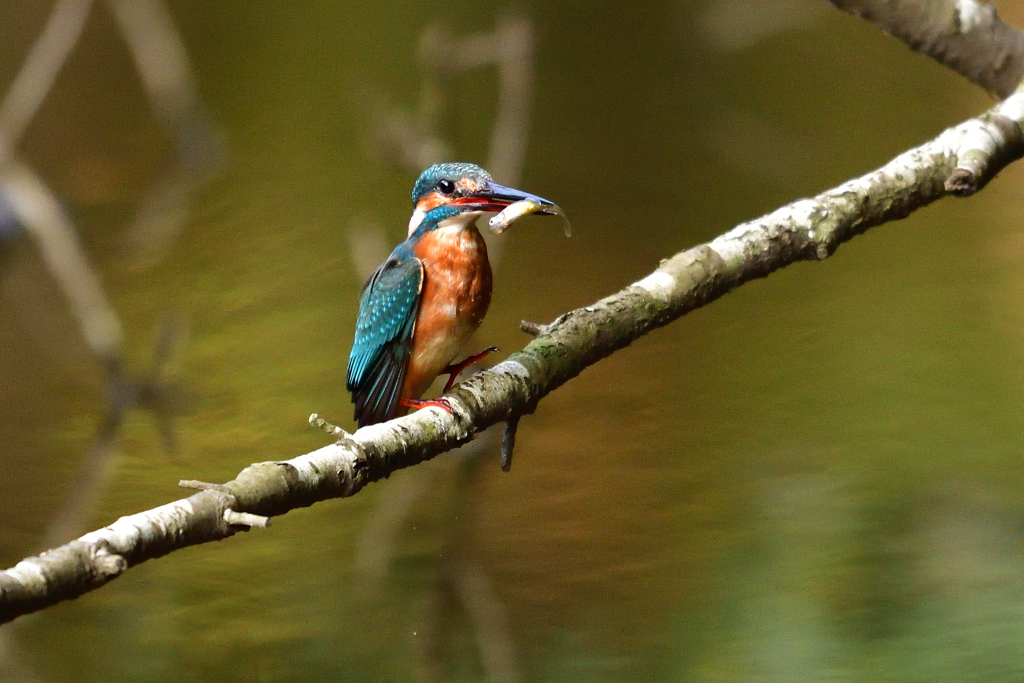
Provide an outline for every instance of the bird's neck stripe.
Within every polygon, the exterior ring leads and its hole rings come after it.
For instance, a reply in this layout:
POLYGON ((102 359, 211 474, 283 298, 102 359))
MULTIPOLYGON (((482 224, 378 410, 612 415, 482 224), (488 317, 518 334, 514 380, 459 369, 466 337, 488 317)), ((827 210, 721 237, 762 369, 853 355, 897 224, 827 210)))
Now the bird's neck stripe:
POLYGON ((422 222, 427 212, 419 208, 416 208, 411 217, 409 222, 408 235, 412 235, 422 222))
POLYGON ((480 215, 480 211, 460 211, 460 208, 449 204, 440 206, 421 215, 419 207, 410 220, 410 237, 417 235, 422 235, 440 228, 451 228, 459 230, 464 229, 480 215))

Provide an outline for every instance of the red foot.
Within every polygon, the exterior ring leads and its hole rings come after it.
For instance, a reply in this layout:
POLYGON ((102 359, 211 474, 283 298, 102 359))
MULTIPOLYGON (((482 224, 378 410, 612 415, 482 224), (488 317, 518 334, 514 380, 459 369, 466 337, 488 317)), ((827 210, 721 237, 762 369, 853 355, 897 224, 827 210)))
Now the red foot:
POLYGON ((399 402, 401 406, 418 410, 429 407, 439 407, 451 415, 454 415, 452 408, 445 399, 441 398, 433 400, 426 400, 408 399, 402 398, 399 402))
POLYGON ((442 393, 449 392, 462 370, 484 358, 490 353, 499 351, 498 347, 494 346, 489 346, 481 352, 466 359, 460 363, 449 365, 438 374, 449 374, 450 376, 444 388, 442 393))

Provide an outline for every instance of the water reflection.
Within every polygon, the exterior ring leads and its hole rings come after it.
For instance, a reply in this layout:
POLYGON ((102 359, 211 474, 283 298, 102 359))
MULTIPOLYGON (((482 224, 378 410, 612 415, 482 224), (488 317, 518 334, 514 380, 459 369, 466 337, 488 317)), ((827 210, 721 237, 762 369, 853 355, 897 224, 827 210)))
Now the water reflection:
MULTIPOLYGON (((975 199, 946 202, 847 244, 827 263, 799 265, 751 284, 586 371, 522 420, 513 472, 499 472, 497 443, 403 473, 354 497, 286 515, 268 531, 162 557, 87 597, 25 621, 11 641, 19 661, 3 674, 10 680, 312 680, 664 680, 953 679, 1016 680, 1021 669, 1021 364, 1020 170, 1013 166, 975 199)), ((188 386, 187 410, 171 409, 178 450, 168 457, 150 412, 124 411, 104 468, 87 463, 109 408, 104 370, 31 234, 0 231, 0 438, 6 473, 0 489, 0 552, 8 565, 40 546, 61 507, 84 488, 81 467, 107 478, 82 524, 91 527, 178 496, 177 479, 226 480, 251 461, 290 457, 323 444, 304 421, 314 411, 350 427, 343 374, 362 275, 406 232, 409 187, 422 166, 442 149, 495 170, 493 137, 503 99, 499 66, 452 69, 449 43, 472 53, 505 22, 529 19, 533 34, 526 107, 510 119, 528 122, 503 173, 567 207, 576 228, 572 240, 528 222, 504 236, 494 302, 480 335, 507 352, 526 343, 518 320, 545 321, 634 281, 666 256, 760 213, 853 176, 987 106, 984 96, 876 30, 809 1, 784 3, 800 19, 720 45, 708 38, 711 24, 731 30, 737 2, 636 3, 620 8, 539 5, 503 20, 504 5, 447 5, 452 22, 439 24, 437 6, 167 2, 204 106, 192 109, 195 127, 177 128, 157 112, 111 4, 96 2, 66 63, 24 134, 17 155, 61 202, 86 261, 124 332, 119 358, 137 386, 175 335, 155 323, 176 310, 189 322, 187 340, 156 377, 188 386), (169 168, 186 174, 194 150, 225 163, 218 176, 199 163, 178 228, 139 229, 139 205, 156 196, 169 168), (217 133, 204 133, 211 118, 221 123, 231 154, 222 158, 217 133)), ((0 4, 0 82, 12 84, 53 3, 0 4)))

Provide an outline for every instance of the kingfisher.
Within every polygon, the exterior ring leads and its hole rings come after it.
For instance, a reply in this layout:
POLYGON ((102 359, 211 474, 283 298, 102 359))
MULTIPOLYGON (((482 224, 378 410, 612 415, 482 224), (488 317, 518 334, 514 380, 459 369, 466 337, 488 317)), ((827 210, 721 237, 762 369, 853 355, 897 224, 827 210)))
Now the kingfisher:
POLYGON ((513 204, 530 207, 529 213, 561 216, 561 210, 551 201, 495 183, 485 170, 472 163, 444 163, 431 166, 420 175, 412 191, 413 210, 406 238, 368 278, 362 287, 354 341, 348 361, 346 383, 354 404, 354 416, 360 427, 394 418, 410 408, 440 407, 451 414, 451 408, 444 399, 419 400, 438 375, 450 375, 442 393, 447 393, 462 370, 497 349, 493 346, 456 364, 455 357, 482 322, 491 301, 492 275, 485 242, 475 223, 482 214, 498 212, 513 204))

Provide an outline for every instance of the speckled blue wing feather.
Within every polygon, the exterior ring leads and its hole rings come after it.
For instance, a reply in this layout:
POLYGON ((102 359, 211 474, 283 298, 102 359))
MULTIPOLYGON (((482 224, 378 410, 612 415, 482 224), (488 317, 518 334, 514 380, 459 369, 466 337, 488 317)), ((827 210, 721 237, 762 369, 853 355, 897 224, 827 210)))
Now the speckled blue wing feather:
POLYGON ((362 291, 354 341, 349 360, 347 374, 347 388, 352 394, 355 407, 355 418, 361 426, 377 423, 394 417, 398 413, 401 387, 405 379, 423 282, 423 265, 415 256, 397 251, 377 269, 362 291))

